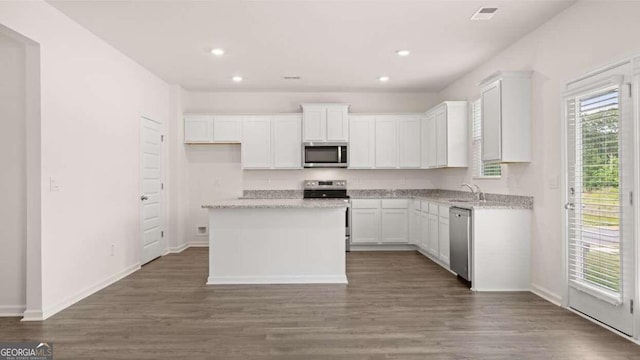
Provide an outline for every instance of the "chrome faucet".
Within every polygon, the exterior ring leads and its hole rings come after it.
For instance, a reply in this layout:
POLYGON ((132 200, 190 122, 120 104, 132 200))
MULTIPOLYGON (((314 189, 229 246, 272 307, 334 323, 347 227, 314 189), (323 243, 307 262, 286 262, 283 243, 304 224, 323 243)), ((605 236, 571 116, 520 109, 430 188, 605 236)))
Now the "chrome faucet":
POLYGON ((477 200, 480 202, 486 202, 486 198, 485 194, 477 184, 474 184, 475 188, 476 188, 477 200))
POLYGON ((465 187, 466 186, 471 192, 474 196, 475 198, 476 196, 476 194, 473 188, 470 184, 466 183, 465 183, 461 185, 461 187, 465 187))

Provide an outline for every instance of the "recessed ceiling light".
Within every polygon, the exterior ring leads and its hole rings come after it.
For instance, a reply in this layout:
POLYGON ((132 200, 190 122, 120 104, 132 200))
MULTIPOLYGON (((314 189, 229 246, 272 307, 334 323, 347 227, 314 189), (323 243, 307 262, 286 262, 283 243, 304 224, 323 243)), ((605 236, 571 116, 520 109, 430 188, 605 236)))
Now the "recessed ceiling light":
POLYGON ((405 57, 409 55, 410 55, 411 51, 409 50, 397 50, 396 53, 398 56, 405 57))
POLYGON ((237 76, 233 76, 232 79, 235 82, 239 82, 243 81, 243 78, 241 76, 235 75, 237 76))
POLYGON ((499 8, 496 8, 482 7, 472 15, 471 20, 489 20, 494 16, 498 9, 499 8))
POLYGON ((225 52, 224 49, 220 48, 215 48, 211 50, 211 53, 216 56, 220 56, 224 55, 225 52))
POLYGON ((381 76, 377 79, 381 82, 388 82, 390 80, 389 76, 381 76))

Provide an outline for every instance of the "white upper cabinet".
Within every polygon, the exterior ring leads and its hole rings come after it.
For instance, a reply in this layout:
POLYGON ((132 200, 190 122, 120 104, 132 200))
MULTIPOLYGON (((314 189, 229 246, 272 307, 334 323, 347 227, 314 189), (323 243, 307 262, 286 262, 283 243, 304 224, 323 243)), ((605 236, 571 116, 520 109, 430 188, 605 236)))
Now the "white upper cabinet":
POLYGON ((302 104, 303 112, 303 141, 313 141, 344 142, 348 141, 349 136, 348 132, 349 128, 348 119, 348 105, 344 104, 302 104))
POLYGON ((213 116, 205 115, 184 115, 184 143, 208 143, 213 141, 213 116))
POLYGON ((243 169, 270 169, 272 165, 271 146, 271 117, 267 116, 251 116, 244 119, 243 130, 243 136, 241 148, 241 161, 243 169))
POLYGON ((352 115, 350 116, 349 143, 349 168, 358 169, 408 169, 421 167, 421 115, 352 115))
POLYGON ((397 129, 398 127, 399 157, 399 168, 420 168, 421 164, 421 117, 404 117, 398 119, 397 129))
POLYGON ((242 169, 298 169, 302 167, 301 154, 302 150, 301 135, 301 115, 279 115, 277 116, 248 116, 244 118, 241 152, 242 169))
POLYGON ((375 117, 371 116, 357 116, 351 115, 349 119, 349 143, 348 147, 349 155, 349 168, 358 169, 370 169, 375 167, 375 117))
POLYGON ((242 135, 242 121, 243 117, 238 115, 184 115, 184 143, 236 143, 240 142, 242 135))
POLYGON ((448 155, 447 146, 448 140, 447 138, 448 134, 447 129, 448 125, 447 112, 447 106, 440 106, 435 110, 436 136, 436 165, 439 167, 447 167, 447 161, 448 155))
POLYGON ((486 162, 531 162, 531 72, 499 72, 484 80, 481 85, 482 133, 482 160, 486 162))
POLYGON ((348 122, 348 108, 345 104, 340 106, 331 106, 327 107, 326 114, 327 123, 326 128, 326 135, 327 141, 348 141, 349 138, 348 133, 349 129, 348 122))
POLYGON ((375 164, 376 168, 398 168, 398 146, 397 123, 396 118, 389 116, 380 116, 375 118, 375 164))
POLYGON ((273 167, 277 169, 298 169, 302 167, 302 152, 301 129, 302 122, 300 115, 273 116, 272 120, 272 139, 273 161, 273 167))
POLYGON ((213 121, 213 141, 216 142, 230 142, 228 143, 240 142, 242 135, 242 117, 233 115, 229 116, 214 116, 213 121))
POLYGON ((465 101, 447 101, 428 111, 422 123, 421 140, 421 151, 422 155, 421 168, 468 167, 468 144, 470 140, 468 133, 468 103, 465 101))

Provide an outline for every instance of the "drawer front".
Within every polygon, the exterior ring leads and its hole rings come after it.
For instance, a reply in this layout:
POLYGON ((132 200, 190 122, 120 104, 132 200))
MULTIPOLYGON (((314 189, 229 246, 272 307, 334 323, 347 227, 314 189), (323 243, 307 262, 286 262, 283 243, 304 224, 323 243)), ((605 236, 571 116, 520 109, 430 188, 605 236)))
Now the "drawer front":
POLYGON ((449 218, 449 206, 440 205, 439 208, 439 217, 444 218, 449 218))
POLYGON ((376 209, 380 208, 380 200, 378 199, 352 199, 351 202, 351 208, 356 209, 376 209))
POLYGON ((429 203, 426 201, 421 201, 421 210, 426 213, 430 212, 429 211, 429 203))
POLYGON ((429 203, 429 213, 431 214, 438 215, 439 213, 439 206, 437 204, 429 203))
POLYGON ((413 208, 416 210, 421 210, 421 201, 417 200, 414 200, 413 203, 413 208))
POLYGON ((381 200, 381 207, 384 209, 407 209, 408 207, 408 200, 404 199, 385 199, 381 200))

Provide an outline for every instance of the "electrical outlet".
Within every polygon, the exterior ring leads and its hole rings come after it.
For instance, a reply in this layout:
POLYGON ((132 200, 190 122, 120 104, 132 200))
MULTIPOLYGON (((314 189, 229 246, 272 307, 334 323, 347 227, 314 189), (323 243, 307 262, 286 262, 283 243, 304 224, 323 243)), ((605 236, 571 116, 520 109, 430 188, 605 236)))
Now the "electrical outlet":
POLYGON ((204 236, 208 235, 208 230, 207 226, 198 226, 197 229, 197 235, 200 236, 204 236))
POLYGON ((60 187, 58 182, 56 178, 52 177, 50 177, 50 192, 58 192, 60 191, 60 187))

